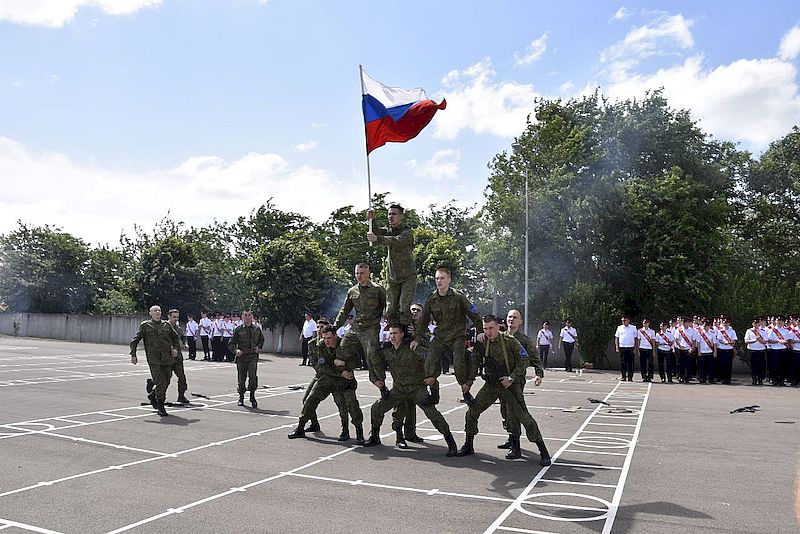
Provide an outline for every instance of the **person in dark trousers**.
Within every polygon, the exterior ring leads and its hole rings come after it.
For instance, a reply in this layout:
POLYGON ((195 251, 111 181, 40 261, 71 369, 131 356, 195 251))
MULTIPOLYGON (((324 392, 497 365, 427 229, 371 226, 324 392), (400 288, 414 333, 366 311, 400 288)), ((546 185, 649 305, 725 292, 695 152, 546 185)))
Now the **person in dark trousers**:
POLYGON ((617 327, 615 334, 615 346, 616 352, 620 355, 621 371, 621 380, 633 381, 634 365, 634 354, 638 347, 638 332, 635 326, 630 324, 630 318, 627 316, 623 316, 621 325, 617 327))

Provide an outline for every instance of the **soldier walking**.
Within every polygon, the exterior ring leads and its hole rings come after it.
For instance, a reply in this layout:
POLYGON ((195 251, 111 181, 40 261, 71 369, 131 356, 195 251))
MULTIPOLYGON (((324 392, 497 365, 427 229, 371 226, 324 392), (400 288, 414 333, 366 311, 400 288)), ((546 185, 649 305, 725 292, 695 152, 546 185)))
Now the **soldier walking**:
POLYGON ((245 390, 250 390, 250 401, 253 408, 257 408, 258 404, 255 394, 258 387, 257 367, 259 359, 258 350, 263 346, 264 338, 262 330, 253 323, 253 312, 247 308, 242 314, 243 323, 234 329, 226 348, 233 354, 237 369, 238 381, 238 406, 244 406, 244 394, 245 390))
POLYGON ((160 306, 154 304, 149 311, 151 320, 142 322, 137 333, 131 341, 130 346, 131 363, 136 365, 138 361, 136 351, 140 341, 144 342, 146 358, 150 369, 152 379, 155 384, 155 401, 159 416, 167 416, 165 405, 166 392, 171 378, 173 361, 177 355, 180 348, 180 338, 170 324, 160 319, 162 314, 160 306))

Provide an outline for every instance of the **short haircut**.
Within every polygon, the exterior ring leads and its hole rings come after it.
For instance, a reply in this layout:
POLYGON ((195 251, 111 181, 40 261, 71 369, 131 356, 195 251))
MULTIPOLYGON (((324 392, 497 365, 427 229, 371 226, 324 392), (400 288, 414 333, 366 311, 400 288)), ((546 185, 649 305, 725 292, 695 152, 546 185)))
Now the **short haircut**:
POLYGON ((403 330, 403 326, 399 323, 396 322, 389 325, 389 329, 400 329, 401 331, 403 330))
POLYGON ((335 335, 335 330, 334 330, 332 325, 327 324, 321 329, 320 333, 323 334, 331 333, 335 335))
POLYGON ((370 271, 370 268, 368 264, 364 262, 361 262, 355 265, 355 269, 363 268, 369 271, 370 271))
POLYGON ((179 310, 174 308, 170 309, 169 308, 168 315, 171 315, 173 313, 179 313, 179 310))
POLYGON ((159 308, 160 311, 161 307, 161 306, 157 304, 156 305, 152 305, 149 309, 151 311, 155 308, 159 308))
POLYGON ((388 206, 389 209, 396 209, 401 212, 399 213, 404 213, 405 210, 404 209, 400 204, 394 203, 388 206))
POLYGON ((317 323, 318 327, 323 327, 331 324, 328 321, 324 320, 318 320, 317 323))
POLYGON ((493 322, 499 324, 499 321, 497 317, 493 314, 487 314, 482 319, 484 323, 489 323, 493 322))
POLYGON ((194 317, 194 315, 190 313, 187 316, 187 318, 189 318, 193 319, 194 317))
POLYGON ((450 277, 452 277, 450 270, 444 267, 440 267, 436 269, 436 272, 441 272, 445 274, 450 277))

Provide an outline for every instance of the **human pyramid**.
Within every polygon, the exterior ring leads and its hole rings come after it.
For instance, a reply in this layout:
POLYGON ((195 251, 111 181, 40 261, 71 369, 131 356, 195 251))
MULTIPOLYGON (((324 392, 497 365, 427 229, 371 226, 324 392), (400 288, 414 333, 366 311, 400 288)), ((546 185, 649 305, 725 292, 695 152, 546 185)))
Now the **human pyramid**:
MULTIPOLYGON (((508 449, 507 459, 521 458, 520 435, 523 426, 529 440, 538 446, 541 466, 550 465, 551 459, 537 424, 527 409, 523 394, 527 366, 535 367, 535 385, 540 385, 545 372, 533 343, 520 329, 522 316, 518 310, 510 310, 507 317, 508 330, 501 331, 500 322, 495 315, 481 316, 466 296, 450 287, 451 273, 441 267, 435 271, 435 289, 422 307, 412 303, 417 283, 412 230, 403 224, 404 210, 399 204, 388 207, 388 228, 372 230, 373 212, 369 212, 370 230, 367 234, 368 242, 387 245, 387 290, 372 282, 369 264, 359 262, 354 269, 356 284, 349 289, 344 303, 332 325, 319 320, 317 336, 307 346, 316 374, 307 389, 297 427, 288 437, 295 440, 320 429, 315 409, 331 394, 338 407, 342 423, 341 442, 350 439, 348 418, 356 429, 356 443, 368 447, 380 445, 380 428, 386 413, 394 408, 392 426, 398 447, 407 448, 407 441, 423 442, 416 434, 416 406, 420 407, 432 424, 443 436, 448 447, 447 456, 465 456, 473 454, 479 416, 499 398, 508 440, 497 448, 508 449), (437 409, 442 358, 451 354, 457 380, 468 408, 465 418, 466 443, 459 449, 444 417, 437 409), (366 356, 370 380, 380 392, 380 399, 371 406, 369 439, 364 438, 363 417, 356 395, 357 383, 353 372, 360 360, 359 350, 366 356), (471 321, 478 335, 472 358, 466 356, 467 321, 471 321), (389 342, 380 347, 381 320, 385 309, 389 342), (353 309, 355 313, 351 327, 340 340, 335 332, 346 323, 353 309), (480 369, 484 384, 474 397, 470 392, 480 369), (392 374, 392 388, 386 386, 387 370, 392 374), (430 321, 436 321, 435 335, 430 335, 430 321)), ((168 310, 168 321, 161 320, 161 307, 157 305, 150 307, 151 320, 143 322, 131 343, 131 363, 137 364, 136 350, 140 340, 144 342, 151 378, 147 382, 148 400, 161 417, 166 416, 166 392, 173 372, 178 378, 179 404, 188 404, 185 394, 187 387, 177 323, 179 312, 175 309, 168 310)), ((249 390, 251 406, 256 409, 258 353, 264 342, 263 332, 255 322, 252 311, 243 310, 241 324, 234 328, 227 346, 237 365, 239 405, 244 407, 244 393, 249 390)))

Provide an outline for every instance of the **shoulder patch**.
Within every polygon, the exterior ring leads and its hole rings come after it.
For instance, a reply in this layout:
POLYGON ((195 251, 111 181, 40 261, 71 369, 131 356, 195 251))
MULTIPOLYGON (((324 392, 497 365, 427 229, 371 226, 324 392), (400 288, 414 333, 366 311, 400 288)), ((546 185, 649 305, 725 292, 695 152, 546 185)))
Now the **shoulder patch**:
POLYGON ((520 348, 519 354, 523 359, 529 357, 529 355, 525 348, 520 348))
POLYGON ((323 357, 320 357, 318 360, 318 364, 320 365, 324 365, 326 361, 327 360, 323 357))
POLYGON ((469 308, 469 311, 473 313, 477 313, 477 307, 473 304, 471 304, 469 308))

